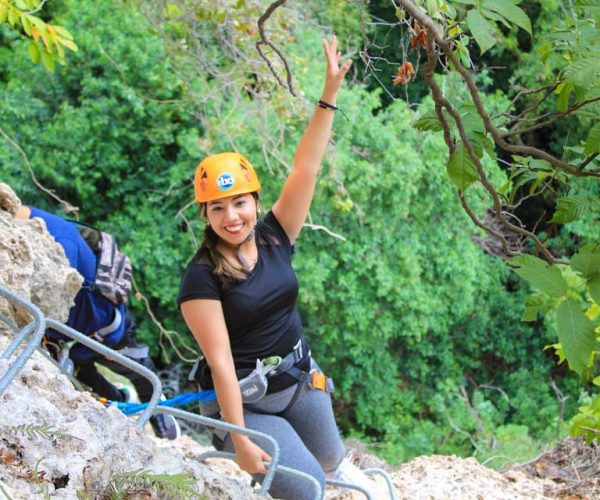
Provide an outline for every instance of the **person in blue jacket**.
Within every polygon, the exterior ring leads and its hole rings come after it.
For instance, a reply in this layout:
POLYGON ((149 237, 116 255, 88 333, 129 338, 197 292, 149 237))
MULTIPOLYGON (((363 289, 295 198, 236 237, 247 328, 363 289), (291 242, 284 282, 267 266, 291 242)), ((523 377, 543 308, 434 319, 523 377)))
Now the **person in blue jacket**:
MULTIPOLYGON (((15 216, 19 219, 39 218, 44 221, 49 233, 63 249, 71 267, 77 270, 83 278, 83 285, 76 295, 66 325, 116 350, 127 348, 131 351, 139 348, 135 336, 135 324, 124 304, 117 305, 89 288, 94 282, 96 270, 96 256, 74 225, 60 217, 34 207, 22 205, 15 216)), ((112 401, 123 402, 129 399, 128 391, 118 388, 104 377, 98 370, 96 363, 101 364, 129 379, 135 387, 141 402, 149 401, 152 395, 152 385, 147 379, 136 372, 120 364, 105 357, 81 344, 76 343, 69 349, 69 358, 73 361, 75 377, 94 391, 98 395, 112 401)), ((175 419, 169 415, 159 414, 151 417, 150 422, 157 437, 175 440, 180 434, 180 429, 175 419)), ((147 354, 134 360, 152 371, 156 371, 152 360, 147 354)), ((53 330, 48 330, 47 335, 51 341, 70 341, 71 339, 53 330)))

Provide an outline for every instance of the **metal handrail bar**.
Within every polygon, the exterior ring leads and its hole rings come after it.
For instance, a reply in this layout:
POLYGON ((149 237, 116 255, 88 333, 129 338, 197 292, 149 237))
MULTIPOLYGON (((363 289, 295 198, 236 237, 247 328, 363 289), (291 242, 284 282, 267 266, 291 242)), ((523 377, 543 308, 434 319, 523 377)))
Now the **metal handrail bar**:
POLYGON ((378 474, 384 477, 385 482, 386 481, 390 494, 390 500, 398 500, 398 498, 394 486, 390 477, 387 472, 382 469, 378 468, 370 468, 362 471, 367 475, 373 475, 378 474))
POLYGON ((114 350, 105 346, 99 342, 55 320, 48 318, 47 321, 48 326, 64 334, 91 349, 123 365, 141 375, 150 381, 153 387, 153 394, 147 406, 141 413, 136 422, 137 427, 143 427, 152 415, 160 400, 162 392, 162 384, 158 376, 153 372, 139 363, 128 358, 114 350))
POLYGON ((27 336, 32 334, 36 326, 36 322, 32 322, 27 324, 24 328, 19 331, 17 331, 17 335, 14 337, 0 357, 0 359, 9 359, 24 340, 27 336))
MULTIPOLYGON (((279 464, 277 467, 277 471, 287 475, 294 476, 306 480, 312 484, 315 489, 315 500, 320 500, 323 498, 322 489, 318 481, 312 476, 296 469, 290 468, 279 464)), ((209 450, 200 454, 194 458, 198 461, 202 461, 209 458, 222 458, 231 460, 235 460, 235 453, 212 450, 209 450)), ((265 461, 264 464, 268 467, 271 463, 265 461)))
POLYGON ((159 413, 164 413, 179 418, 192 421, 206 426, 246 435, 249 437, 268 442, 272 446, 271 461, 264 479, 262 483, 260 492, 261 496, 266 496, 279 463, 280 448, 276 440, 270 435, 250 429, 241 427, 216 419, 192 413, 172 407, 159 406, 155 409, 159 413))
POLYGON ((364 494, 367 500, 373 500, 373 498, 369 491, 361 486, 352 483, 348 483, 343 481, 339 481, 334 479, 326 479, 326 484, 343 488, 350 488, 358 491, 364 494))
MULTIPOLYGON (((39 308, 33 304, 21 298, 11 290, 1 285, 0 286, 0 295, 8 300, 16 303, 32 315, 35 326, 31 339, 17 358, 10 366, 4 375, 0 379, 0 396, 2 396, 14 378, 24 366, 26 362, 40 343, 45 331, 46 323, 44 316, 39 308)), ((23 335, 23 339, 27 335, 23 335)))
POLYGON ((74 386, 78 390, 82 392, 86 392, 86 389, 79 380, 76 379, 72 373, 65 369, 65 367, 55 360, 52 356, 46 349, 42 347, 37 348, 38 353, 43 356, 65 375, 74 386))
POLYGON ((14 333, 17 333, 19 330, 18 326, 6 317, 4 315, 0 314, 0 321, 1 321, 7 325, 14 333))

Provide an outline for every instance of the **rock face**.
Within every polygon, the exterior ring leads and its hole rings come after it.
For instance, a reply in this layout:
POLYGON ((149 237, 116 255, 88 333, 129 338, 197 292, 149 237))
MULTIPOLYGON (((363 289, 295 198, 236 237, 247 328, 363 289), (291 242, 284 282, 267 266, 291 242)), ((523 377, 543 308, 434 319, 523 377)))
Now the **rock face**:
MULTIPOLYGON (((21 203, 9 186, 0 182, 0 282, 24 299, 37 305, 46 316, 65 322, 74 297, 82 282, 82 278, 77 271, 69 267, 62 247, 48 234, 44 222, 40 219, 33 219, 25 221, 16 220, 14 216, 21 203)), ((0 313, 19 326, 24 326, 29 320, 29 313, 0 301, 0 313)))
MULTIPOLYGON (((188 459, 176 448, 163 447, 156 441, 115 408, 105 408, 87 393, 77 392, 67 378, 52 363, 36 351, 0 398, 0 496, 16 499, 43 498, 47 495, 55 498, 76 499, 79 492, 85 492, 89 498, 100 498, 108 492, 107 487, 116 475, 141 469, 153 474, 192 474, 191 487, 209 498, 237 499, 256 498, 246 478, 231 479, 194 460, 188 459)), ((42 220, 17 221, 13 215, 21 204, 8 185, 0 184, 0 284, 38 306, 46 316, 65 322, 82 277, 70 267, 62 249, 47 232, 42 220)), ((14 327, 21 328, 30 321, 29 313, 0 297, 0 313, 5 320, 0 322, 0 353, 4 352, 14 333, 14 327)), ((0 377, 14 361, 14 357, 0 362, 0 377)))

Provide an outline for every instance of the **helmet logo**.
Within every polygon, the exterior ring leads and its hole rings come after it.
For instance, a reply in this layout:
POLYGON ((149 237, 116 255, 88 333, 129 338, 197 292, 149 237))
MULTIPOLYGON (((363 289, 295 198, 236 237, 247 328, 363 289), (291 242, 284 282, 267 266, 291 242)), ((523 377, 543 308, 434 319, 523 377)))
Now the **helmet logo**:
POLYGON ((217 185, 220 190, 225 191, 229 190, 233 187, 235 183, 235 179, 233 175, 229 173, 225 172, 224 171, 217 179, 217 185))

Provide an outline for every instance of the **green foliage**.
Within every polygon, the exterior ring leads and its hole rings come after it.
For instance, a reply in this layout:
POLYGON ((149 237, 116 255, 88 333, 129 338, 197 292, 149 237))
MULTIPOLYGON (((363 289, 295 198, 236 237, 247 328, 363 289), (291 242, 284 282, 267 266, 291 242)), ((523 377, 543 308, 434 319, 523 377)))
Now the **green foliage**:
MULTIPOLYGON (((173 220, 173 213, 163 210, 169 191, 179 189, 185 181, 162 174, 182 163, 189 168, 199 153, 191 144, 190 135, 197 139, 198 131, 191 117, 181 106, 183 83, 172 72, 163 55, 162 41, 152 33, 145 18, 123 2, 95 2, 77 3, 77 14, 64 19, 65 24, 76 34, 81 50, 74 56, 72 64, 61 69, 56 78, 48 79, 39 68, 29 66, 14 52, 4 52, 0 58, 0 65, 6 77, 7 97, 0 106, 3 128, 25 151, 40 183, 60 192, 61 197, 80 208, 79 218, 114 233, 126 252, 132 257, 136 281, 144 293, 148 293, 158 318, 166 317, 166 328, 181 329, 181 320, 174 314, 173 305, 182 258, 173 254, 183 243, 177 239, 177 227, 173 220), (118 21, 123 18, 130 20, 125 25, 118 21)), ((4 141, 0 147, 3 180, 10 183, 25 202, 54 211, 58 210, 33 191, 21 158, 15 149, 4 141)), ((142 304, 134 300, 134 307, 140 314, 139 336, 157 351, 156 328, 142 313, 142 304)))
POLYGON ((149 491, 163 498, 176 499, 207 498, 199 493, 194 489, 195 480, 191 474, 153 474, 149 471, 143 469, 139 469, 134 471, 126 472, 116 475, 112 477, 109 484, 106 489, 106 495, 112 500, 128 498, 132 495, 143 492, 147 494, 149 491))
POLYGON ((0 0, 0 24, 8 23, 13 30, 20 31, 29 38, 28 51, 31 60, 34 64, 41 63, 49 72, 54 72, 56 62, 65 65, 65 48, 75 52, 79 49, 73 39, 72 35, 63 27, 51 24, 32 14, 39 11, 43 5, 41 0, 0 0))
POLYGON ((0 483, 0 494, 1 492, 4 496, 6 500, 12 500, 12 497, 11 497, 3 486, 3 484, 1 480, 0 483))
POLYGON ((510 261, 510 265, 514 267, 515 272, 524 279, 528 281, 534 288, 553 297, 561 297, 566 293, 567 285, 558 267, 554 266, 549 266, 542 260, 536 257, 529 255, 522 255, 510 261))
POLYGON ((447 171, 451 181, 459 191, 464 191, 479 178, 476 167, 469 155, 463 143, 459 142, 454 150, 451 154, 448 161, 447 171))
POLYGON ((576 372, 581 375, 592 366, 593 359, 593 353, 596 342, 596 338, 594 326, 587 316, 582 312, 579 302, 573 299, 567 299, 560 304, 557 309, 557 327, 558 337, 569 365, 576 372))
MULTIPOLYGON (((556 265, 549 267, 541 260, 529 255, 517 257, 510 262, 517 273, 543 294, 554 300, 545 300, 541 297, 529 299, 525 320, 534 320, 538 312, 553 311, 556 318, 556 327, 562 351, 572 369, 584 378, 589 377, 589 371, 592 367, 594 355, 597 349, 596 331, 597 325, 582 309, 581 299, 587 296, 594 302, 596 281, 600 271, 600 254, 594 244, 581 249, 573 258, 570 266, 562 270, 556 265)), ((587 312, 593 317, 597 316, 598 302, 591 306, 585 300, 587 312)))
POLYGON ((0 428, 0 434, 22 434, 32 438, 36 438, 40 437, 44 438, 53 437, 63 437, 75 439, 80 439, 69 434, 57 432, 52 429, 53 426, 32 424, 24 424, 16 426, 11 426, 0 428))
POLYGON ((600 201, 597 200, 589 196, 581 195, 574 196, 558 198, 556 210, 550 222, 561 224, 565 224, 576 220, 582 218, 595 210, 600 208, 600 201))
POLYGON ((478 460, 482 463, 494 469, 501 470, 505 469, 510 466, 529 461, 538 455, 541 450, 539 443, 534 440, 529 433, 529 429, 525 426, 519 425, 509 424, 499 426, 495 428, 494 440, 477 455, 478 460))
POLYGON ((573 418, 572 422, 571 431, 572 435, 581 435, 585 437, 587 442, 590 443, 597 439, 600 432, 600 395, 598 395, 587 405, 582 405, 579 409, 579 413, 573 418))

